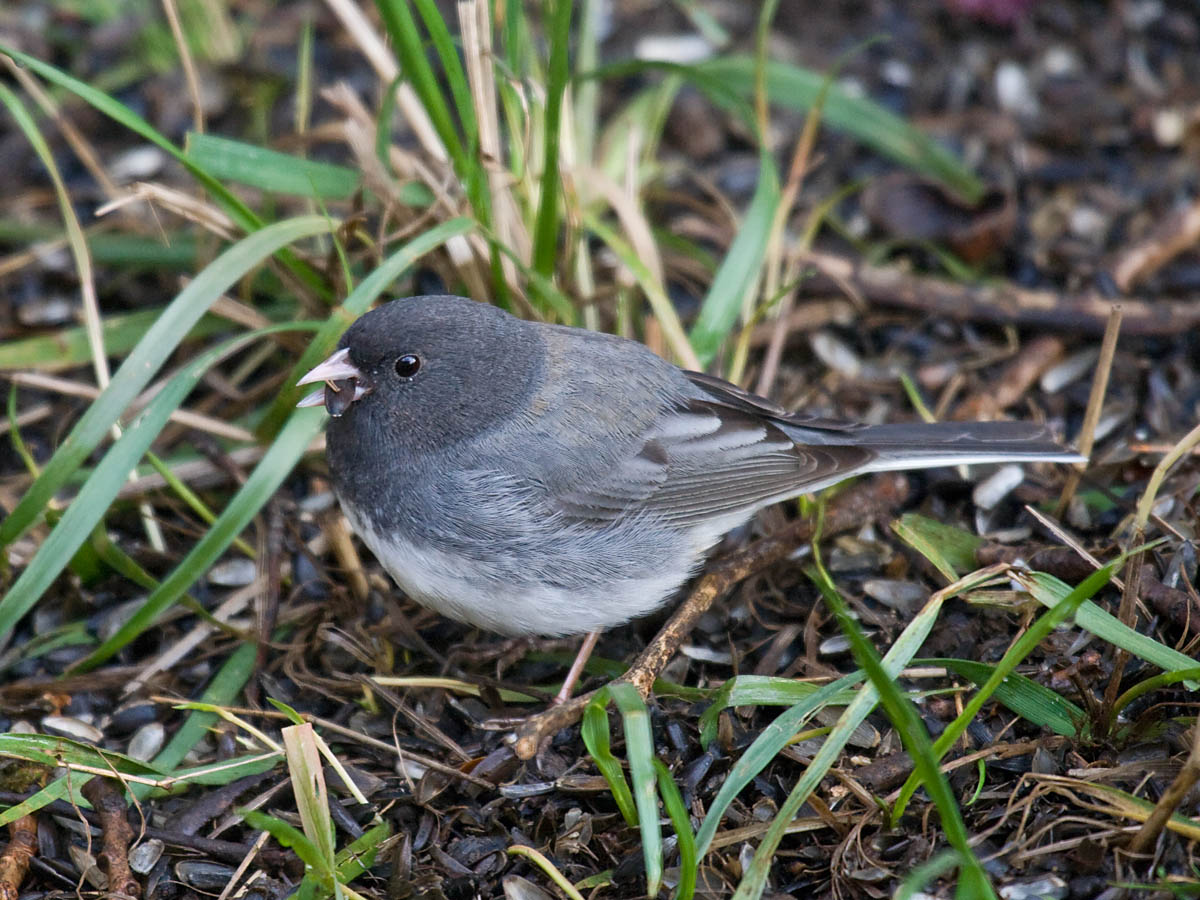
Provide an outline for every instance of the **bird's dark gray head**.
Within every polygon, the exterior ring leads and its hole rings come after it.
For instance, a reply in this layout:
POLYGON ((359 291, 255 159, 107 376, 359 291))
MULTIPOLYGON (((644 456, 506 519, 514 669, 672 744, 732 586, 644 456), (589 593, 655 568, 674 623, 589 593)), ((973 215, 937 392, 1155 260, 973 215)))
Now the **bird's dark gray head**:
POLYGON ((300 383, 325 382, 324 390, 304 399, 302 405, 325 405, 333 419, 328 428, 329 443, 351 452, 348 441, 391 457, 387 451, 416 453, 439 450, 479 434, 513 414, 538 381, 543 354, 541 337, 530 325, 492 306, 454 296, 423 296, 392 301, 363 315, 342 335, 337 353, 308 373, 300 383))

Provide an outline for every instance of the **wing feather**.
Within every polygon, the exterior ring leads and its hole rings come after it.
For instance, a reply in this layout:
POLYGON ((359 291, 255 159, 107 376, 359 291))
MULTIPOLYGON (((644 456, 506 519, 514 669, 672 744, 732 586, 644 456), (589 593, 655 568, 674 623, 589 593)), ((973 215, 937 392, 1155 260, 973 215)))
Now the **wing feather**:
POLYGON ((560 511, 570 518, 602 523, 630 514, 652 515, 679 525, 691 526, 743 512, 747 515, 770 502, 801 493, 809 486, 821 487, 867 465, 875 456, 870 450, 856 447, 812 447, 799 445, 760 410, 744 404, 730 405, 698 398, 660 418, 646 436, 641 452, 620 462, 616 469, 599 482, 559 498, 560 511))

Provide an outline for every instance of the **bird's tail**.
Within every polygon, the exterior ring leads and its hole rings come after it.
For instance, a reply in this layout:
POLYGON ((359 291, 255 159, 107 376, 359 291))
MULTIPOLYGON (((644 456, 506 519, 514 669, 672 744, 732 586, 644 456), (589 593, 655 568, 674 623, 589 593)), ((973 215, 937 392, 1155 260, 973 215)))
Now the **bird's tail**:
POLYGON ((864 427, 853 434, 854 443, 873 451, 877 458, 865 467, 868 471, 882 471, 947 465, 1042 461, 1067 463, 1084 462, 1086 458, 1056 442, 1046 427, 1032 423, 1012 422, 948 422, 944 423, 887 424, 864 427))

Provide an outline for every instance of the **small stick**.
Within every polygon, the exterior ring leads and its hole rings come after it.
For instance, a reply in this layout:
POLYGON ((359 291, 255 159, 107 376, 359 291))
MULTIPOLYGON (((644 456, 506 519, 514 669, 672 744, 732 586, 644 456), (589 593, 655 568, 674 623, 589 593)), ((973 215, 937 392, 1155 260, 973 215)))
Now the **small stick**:
POLYGON ((1040 335, 1025 343, 1005 367, 1003 372, 981 392, 965 400, 955 411, 952 418, 957 421, 986 420, 994 419, 1004 410, 1020 401, 1040 376, 1056 362, 1064 352, 1065 345, 1061 338, 1050 335, 1040 335))
POLYGON ((37 819, 31 814, 14 820, 9 826, 9 843, 0 856, 0 900, 17 900, 21 885, 30 866, 30 862, 37 851, 37 819))
MULTIPOLYGON (((894 266, 877 267, 835 254, 812 251, 803 256, 820 274, 845 290, 849 288, 870 304, 919 311, 960 321, 976 321, 1059 330, 1071 333, 1102 333, 1111 310, 1111 301, 1093 292, 1072 294, 1046 290, 1029 290, 1010 284, 963 285, 939 278, 912 274, 894 266)), ((1126 335, 1173 337, 1200 326, 1200 305, 1189 300, 1171 301, 1134 298, 1123 299, 1123 329, 1126 335)), ((810 282, 813 290, 824 290, 821 278, 810 282)))
POLYGON ((588 633, 584 639, 558 693, 555 697, 553 703, 560 704, 568 700, 573 692, 587 662, 597 643, 601 632, 594 631, 588 633))
POLYGON ((1117 261, 1112 270, 1113 279, 1122 292, 1128 292, 1136 282, 1143 280, 1180 254, 1194 246, 1200 239, 1200 199, 1186 209, 1168 218, 1152 231, 1147 238, 1127 249, 1117 261))
POLYGON ((98 777, 92 779, 80 790, 99 815, 102 846, 98 859, 104 870, 108 880, 107 891, 112 894, 121 894, 133 897, 141 896, 141 886, 134 876, 129 865, 128 852, 135 836, 127 817, 127 808, 121 793, 110 778, 98 777))

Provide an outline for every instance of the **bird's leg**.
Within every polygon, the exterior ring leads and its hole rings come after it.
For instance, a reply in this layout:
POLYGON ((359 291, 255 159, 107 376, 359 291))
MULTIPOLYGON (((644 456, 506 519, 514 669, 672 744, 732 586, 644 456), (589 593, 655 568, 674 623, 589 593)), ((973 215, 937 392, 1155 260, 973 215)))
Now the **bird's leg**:
POLYGON ((599 630, 587 633, 570 668, 562 686, 552 702, 556 706, 564 703, 570 698, 583 671, 587 661, 594 650, 600 635, 599 630))
MULTIPOLYGON (((715 562, 695 586, 689 596, 641 654, 631 668, 616 680, 633 684, 644 697, 648 696, 656 678, 713 602, 740 581, 782 559, 799 544, 813 539, 814 524, 802 519, 779 532, 715 562)), ((908 480, 898 472, 862 481, 836 495, 826 510, 823 533, 827 535, 851 530, 876 517, 890 513, 905 502, 909 494, 908 480)), ((514 752, 522 759, 532 758, 544 740, 577 721, 595 691, 557 704, 525 720, 514 732, 514 752)))

